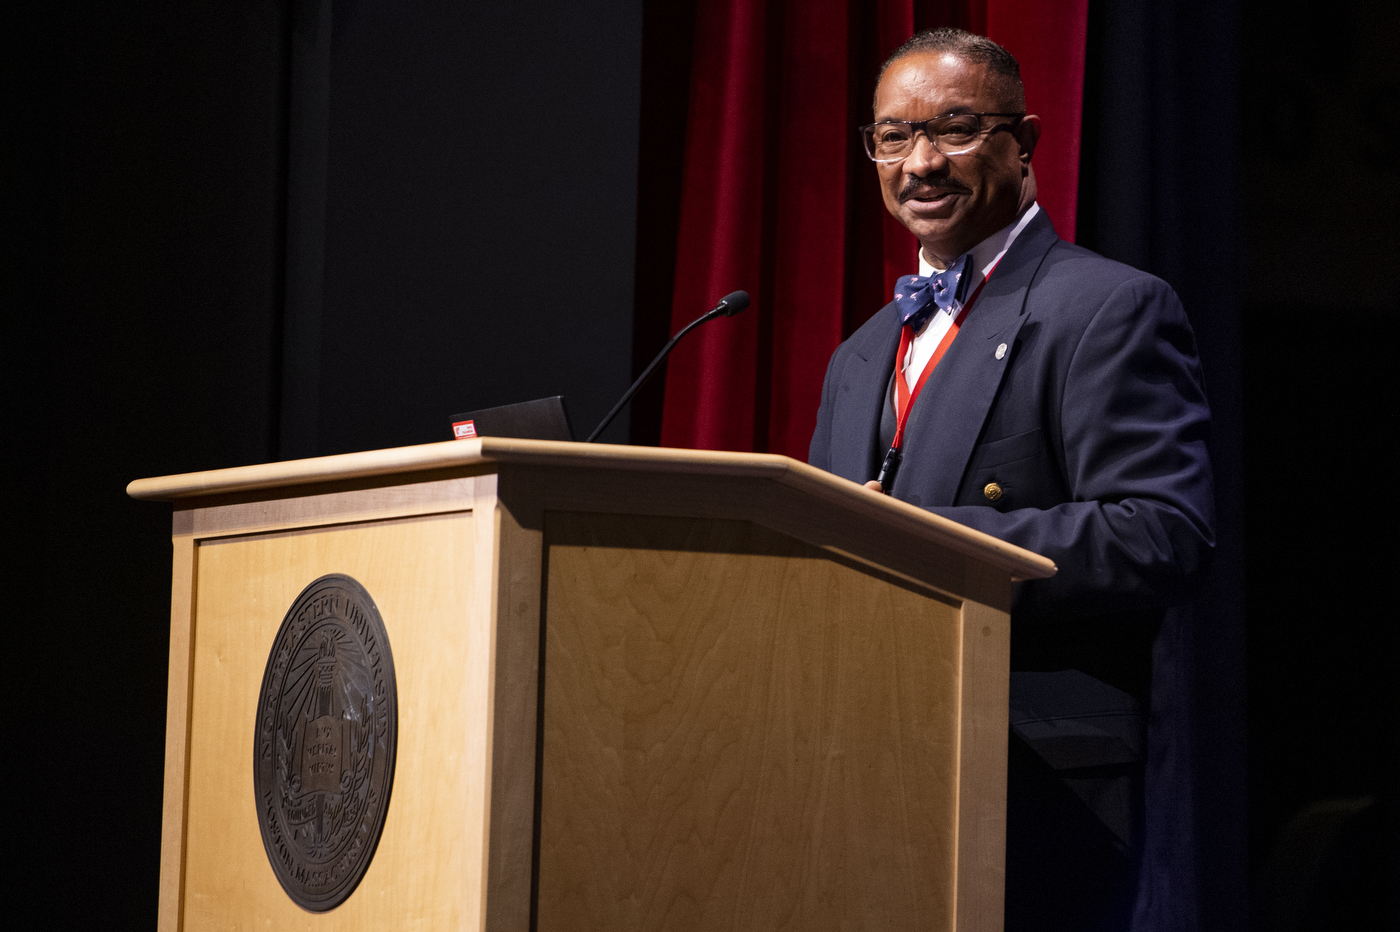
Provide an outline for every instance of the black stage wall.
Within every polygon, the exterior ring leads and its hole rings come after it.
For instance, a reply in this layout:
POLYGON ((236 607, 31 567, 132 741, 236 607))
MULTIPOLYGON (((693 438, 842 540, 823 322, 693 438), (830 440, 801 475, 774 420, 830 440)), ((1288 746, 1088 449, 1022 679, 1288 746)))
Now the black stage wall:
POLYGON ((1388 473, 1400 427, 1390 361, 1400 300, 1400 68, 1400 5, 1384 0, 1347 0, 1326 7, 1294 1, 1247 4, 1242 49, 1241 152, 1244 433, 1245 472, 1242 493, 1247 533, 1250 847, 1255 930, 1400 929, 1400 778, 1393 559, 1397 548, 1394 502, 1356 483, 1356 477, 1388 473))
MULTIPOLYGON (((11 664, 17 675, 9 750, 22 872, 11 875, 11 924, 19 928, 152 928, 156 904, 169 587, 168 509, 126 500, 124 483, 145 476, 440 439, 454 410, 564 392, 579 430, 591 428, 663 335, 632 313, 668 275, 633 265, 637 233, 665 235, 668 179, 681 173, 654 136, 638 138, 642 69, 686 33, 668 26, 658 1, 391 4, 388 0, 257 0, 242 4, 61 4, 11 16, 6 40, 18 81, 10 194, 12 337, 6 340, 11 421, 11 664)), ((1395 14, 1384 2, 1333 3, 1323 24, 1302 4, 1198 2, 1093 5, 1081 239, 1174 280, 1196 319, 1225 445, 1217 453, 1229 547, 1222 552, 1217 619, 1198 636, 1220 663, 1191 699, 1222 715, 1200 738, 1220 825, 1204 890, 1208 928, 1244 928, 1244 883, 1257 890, 1256 929, 1320 929, 1307 910, 1371 909, 1378 898, 1381 841, 1395 836, 1390 601, 1382 557, 1394 551, 1385 485, 1396 414, 1385 384, 1400 280, 1398 210, 1395 14), (1285 893, 1304 905, 1279 911, 1285 893)), ((631 437, 655 437, 655 397, 630 426, 631 437)))
MULTIPOLYGON (((123 486, 136 477, 448 439, 455 411, 564 393, 577 431, 590 431, 630 382, 642 2, 258 0, 247 3, 58 4, 13 20, 7 44, 22 81, 23 132, 6 133, 26 164, 11 177, 21 288, 20 341, 7 343, 15 419, 6 458, 18 472, 11 530, 25 552, 9 583, 22 597, 12 623, 22 737, 8 752, 21 820, 6 923, 10 928, 154 928, 159 852, 169 585, 169 507, 128 501, 123 486)), ((627 439, 625 415, 606 438, 627 439)))

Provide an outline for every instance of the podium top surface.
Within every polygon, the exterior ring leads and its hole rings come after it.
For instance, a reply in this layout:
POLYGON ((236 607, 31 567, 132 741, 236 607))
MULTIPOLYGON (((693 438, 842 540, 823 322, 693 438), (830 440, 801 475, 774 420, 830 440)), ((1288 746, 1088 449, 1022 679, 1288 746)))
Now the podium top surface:
POLYGON ((610 470, 769 480, 802 492, 821 501, 981 559, 1021 579, 1044 578, 1055 574, 1055 564, 1046 558, 782 455, 482 437, 382 450, 360 452, 135 480, 128 485, 127 492, 134 499, 178 502, 185 507, 199 507, 201 498, 374 478, 402 477, 408 482, 417 473, 507 465, 610 470))

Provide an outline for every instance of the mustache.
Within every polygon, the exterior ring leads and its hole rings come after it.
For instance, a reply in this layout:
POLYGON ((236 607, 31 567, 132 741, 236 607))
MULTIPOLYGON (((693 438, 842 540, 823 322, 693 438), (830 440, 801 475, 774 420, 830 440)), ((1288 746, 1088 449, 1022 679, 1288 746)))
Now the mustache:
POLYGON ((914 197, 923 195, 948 193, 963 194, 970 193, 969 189, 965 186, 946 178, 939 179, 923 178, 914 176, 907 179, 903 188, 900 193, 898 198, 901 203, 914 197))

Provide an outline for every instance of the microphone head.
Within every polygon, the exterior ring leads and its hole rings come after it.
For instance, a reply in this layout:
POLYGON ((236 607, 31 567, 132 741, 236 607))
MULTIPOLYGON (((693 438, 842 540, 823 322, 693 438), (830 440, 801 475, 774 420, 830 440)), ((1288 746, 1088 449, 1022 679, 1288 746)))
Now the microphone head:
POLYGON ((748 307, 750 303, 750 296, 746 291, 738 290, 727 295, 718 303, 724 310, 725 316, 734 316, 748 307))

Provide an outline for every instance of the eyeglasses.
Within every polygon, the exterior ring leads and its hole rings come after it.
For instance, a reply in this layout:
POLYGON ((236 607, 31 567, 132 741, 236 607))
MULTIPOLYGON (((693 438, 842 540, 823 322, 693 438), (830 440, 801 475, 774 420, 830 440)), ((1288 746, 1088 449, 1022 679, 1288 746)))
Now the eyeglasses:
POLYGON ((892 163, 908 157, 914 151, 917 135, 922 132, 930 141, 934 148, 944 155, 964 154, 976 148, 987 133, 1003 127, 1009 128, 1024 117, 1025 113, 968 113, 944 115, 923 121, 886 121, 859 127, 867 154, 872 160, 882 163, 892 163), (1014 121, 983 128, 983 117, 1011 117, 1014 121))

